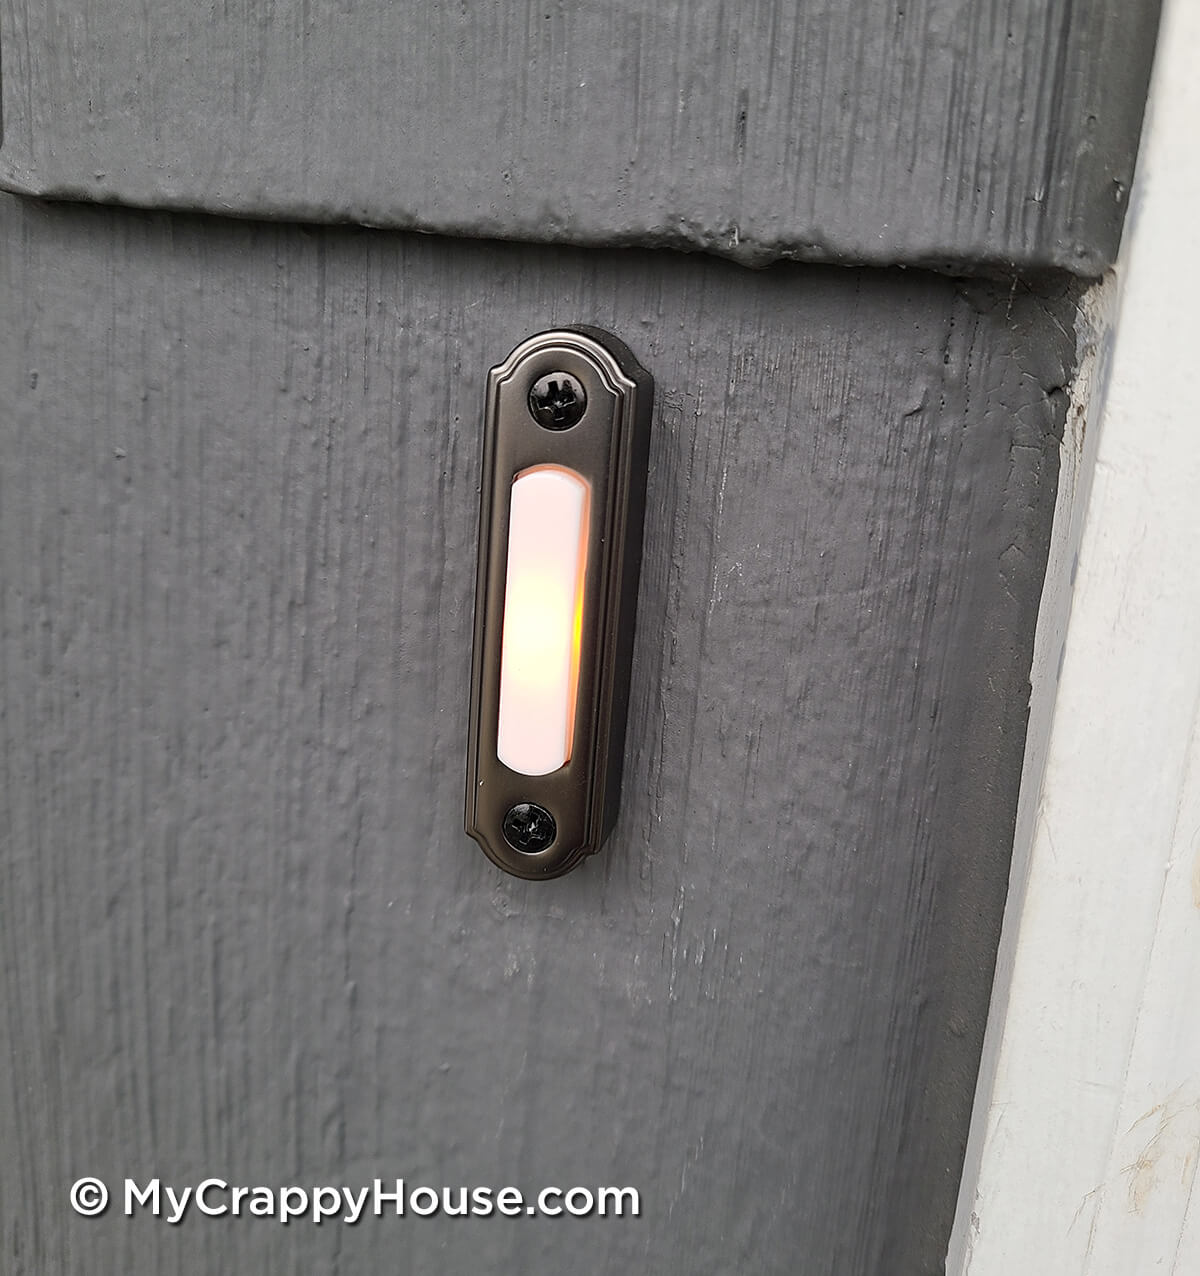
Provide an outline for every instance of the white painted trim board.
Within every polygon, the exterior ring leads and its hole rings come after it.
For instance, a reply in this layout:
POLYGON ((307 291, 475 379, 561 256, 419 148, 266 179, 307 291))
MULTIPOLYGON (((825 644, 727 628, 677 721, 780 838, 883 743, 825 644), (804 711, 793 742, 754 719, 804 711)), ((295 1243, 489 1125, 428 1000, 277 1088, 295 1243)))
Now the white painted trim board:
MULTIPOLYGON (((1200 1276, 1200 625, 1200 76, 1200 1, 1168 0, 1119 279, 1115 341, 1094 394, 1095 361, 1085 348, 1075 400, 1091 404, 1071 422, 1064 448, 1064 482, 1035 661, 1033 715, 1009 902, 970 1143, 947 1267, 950 1276, 1200 1276), (1039 721, 1050 726, 1044 750, 1038 750, 1039 721)), ((1084 332, 1103 326, 1104 289, 1090 298, 1084 332)))

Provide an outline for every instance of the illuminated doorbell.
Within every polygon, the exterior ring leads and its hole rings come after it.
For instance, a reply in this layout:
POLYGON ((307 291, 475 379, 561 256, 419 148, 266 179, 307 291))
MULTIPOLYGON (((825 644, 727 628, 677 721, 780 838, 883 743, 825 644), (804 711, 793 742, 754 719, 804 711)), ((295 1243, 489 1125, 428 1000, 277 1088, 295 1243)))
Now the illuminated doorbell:
POLYGON ((466 800, 466 830, 498 866, 524 879, 560 876, 600 847, 615 823, 618 805, 641 550, 653 382, 621 342, 594 328, 547 331, 526 340, 488 374, 486 398, 466 800))

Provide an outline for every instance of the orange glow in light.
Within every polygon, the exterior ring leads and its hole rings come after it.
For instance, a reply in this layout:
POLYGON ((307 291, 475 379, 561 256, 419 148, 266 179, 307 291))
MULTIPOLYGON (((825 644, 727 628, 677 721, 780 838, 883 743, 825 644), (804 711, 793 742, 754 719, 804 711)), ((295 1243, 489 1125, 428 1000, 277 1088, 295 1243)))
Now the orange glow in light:
POLYGON ((497 756, 507 767, 524 775, 544 775, 559 769, 569 760, 574 729, 582 636, 590 486, 578 473, 557 465, 541 465, 522 471, 514 480, 511 493, 501 660, 497 756))

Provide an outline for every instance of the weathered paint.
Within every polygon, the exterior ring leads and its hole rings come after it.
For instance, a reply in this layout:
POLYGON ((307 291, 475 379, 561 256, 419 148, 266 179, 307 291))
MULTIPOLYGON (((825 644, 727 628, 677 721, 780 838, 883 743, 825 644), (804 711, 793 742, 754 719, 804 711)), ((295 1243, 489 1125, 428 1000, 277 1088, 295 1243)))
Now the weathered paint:
POLYGON ((0 2, 5 142, 0 154, 0 186, 21 193, 306 221, 350 221, 479 237, 702 249, 758 264, 781 258, 1007 273, 1052 268, 1097 276, 1114 256, 1126 207, 1158 13, 1158 0, 899 0, 894 4, 817 0, 502 0, 484 5, 311 0, 301 6, 168 0, 74 0, 69 9, 32 0, 0 2))
POLYGON ((0 866, 4 1065, 0 1088, 0 1252, 11 1271, 564 1271, 687 1273, 934 1273, 945 1254, 1005 887, 1026 716, 1029 665, 1074 347, 1074 290, 979 285, 926 274, 784 266, 765 273, 668 253, 571 251, 0 201, 0 586, 0 751, 7 815, 0 866), (591 321, 627 339, 658 387, 622 818, 603 856, 550 885, 505 880, 462 834, 461 802, 483 376, 524 335, 558 324, 591 321), (80 1174, 276 1184, 386 1179, 443 1184, 634 1184, 644 1193, 641 1220, 389 1220, 349 1226, 74 1217, 65 1192, 80 1174))
POLYGON ((1200 510, 1200 442, 1194 372, 1195 298, 1200 288, 1200 165, 1193 137, 1200 101, 1194 66, 1200 50, 1200 10, 1186 2, 1168 5, 1141 169, 1106 388, 1094 401, 1087 442, 1095 473, 1070 578, 1048 594, 1043 614, 1071 618, 1034 693, 1054 719, 1041 769, 1027 768, 1021 828, 975 1126, 948 1271, 954 1276, 1001 1276, 1034 1269, 1062 1276, 1193 1276, 1200 1268, 1200 1015, 1200 876, 1200 510))

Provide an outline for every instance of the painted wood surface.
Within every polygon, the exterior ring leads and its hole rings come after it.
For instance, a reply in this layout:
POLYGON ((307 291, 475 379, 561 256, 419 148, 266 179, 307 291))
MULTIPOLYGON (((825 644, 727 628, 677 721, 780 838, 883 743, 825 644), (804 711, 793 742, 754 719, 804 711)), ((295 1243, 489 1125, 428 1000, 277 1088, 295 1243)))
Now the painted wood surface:
POLYGON ((937 1273, 945 1255, 1003 903, 1026 718, 1027 679, 1074 347, 1074 292, 972 284, 923 273, 784 266, 765 273, 667 253, 539 249, 340 229, 313 229, 0 201, 0 664, 5 821, 0 867, 0 1251, 6 1272, 533 1271, 696 1273, 937 1273), (606 853, 561 882, 528 884, 501 877, 461 832, 461 811, 483 373, 526 334, 563 322, 596 322, 626 339, 658 384, 622 818, 606 853), (355 1226, 74 1217, 65 1194, 80 1175, 267 1183, 593 1184, 640 1188, 639 1220, 374 1220, 355 1226))
POLYGON ((1004 1276, 1016 1271, 1047 1271, 1062 1276, 1193 1276, 1200 1271, 1200 1018, 1200 551, 1198 399, 1193 374, 1200 245, 1194 212, 1200 200, 1200 166, 1193 138, 1200 97, 1193 66, 1200 53, 1200 10, 1188 2, 1168 5, 1150 115, 1107 385, 1093 411, 1094 469, 1065 640, 1053 656, 1062 677, 1034 686, 1043 703, 1057 696, 1043 774, 1033 773, 1021 800, 1033 819, 1032 837, 1018 845, 987 1054, 949 1271, 956 1276, 1004 1276))
POLYGON ((199 5, 192 0, 78 0, 70 6, 5 0, 0 5, 5 141, 0 153, 0 186, 20 193, 308 221, 348 221, 490 238, 703 249, 757 264, 780 258, 1002 272, 1056 268, 1094 276, 1113 260, 1124 218, 1158 14, 1158 0, 902 0, 886 5, 836 0, 509 0, 487 4, 312 0, 300 6, 247 3, 199 5))

